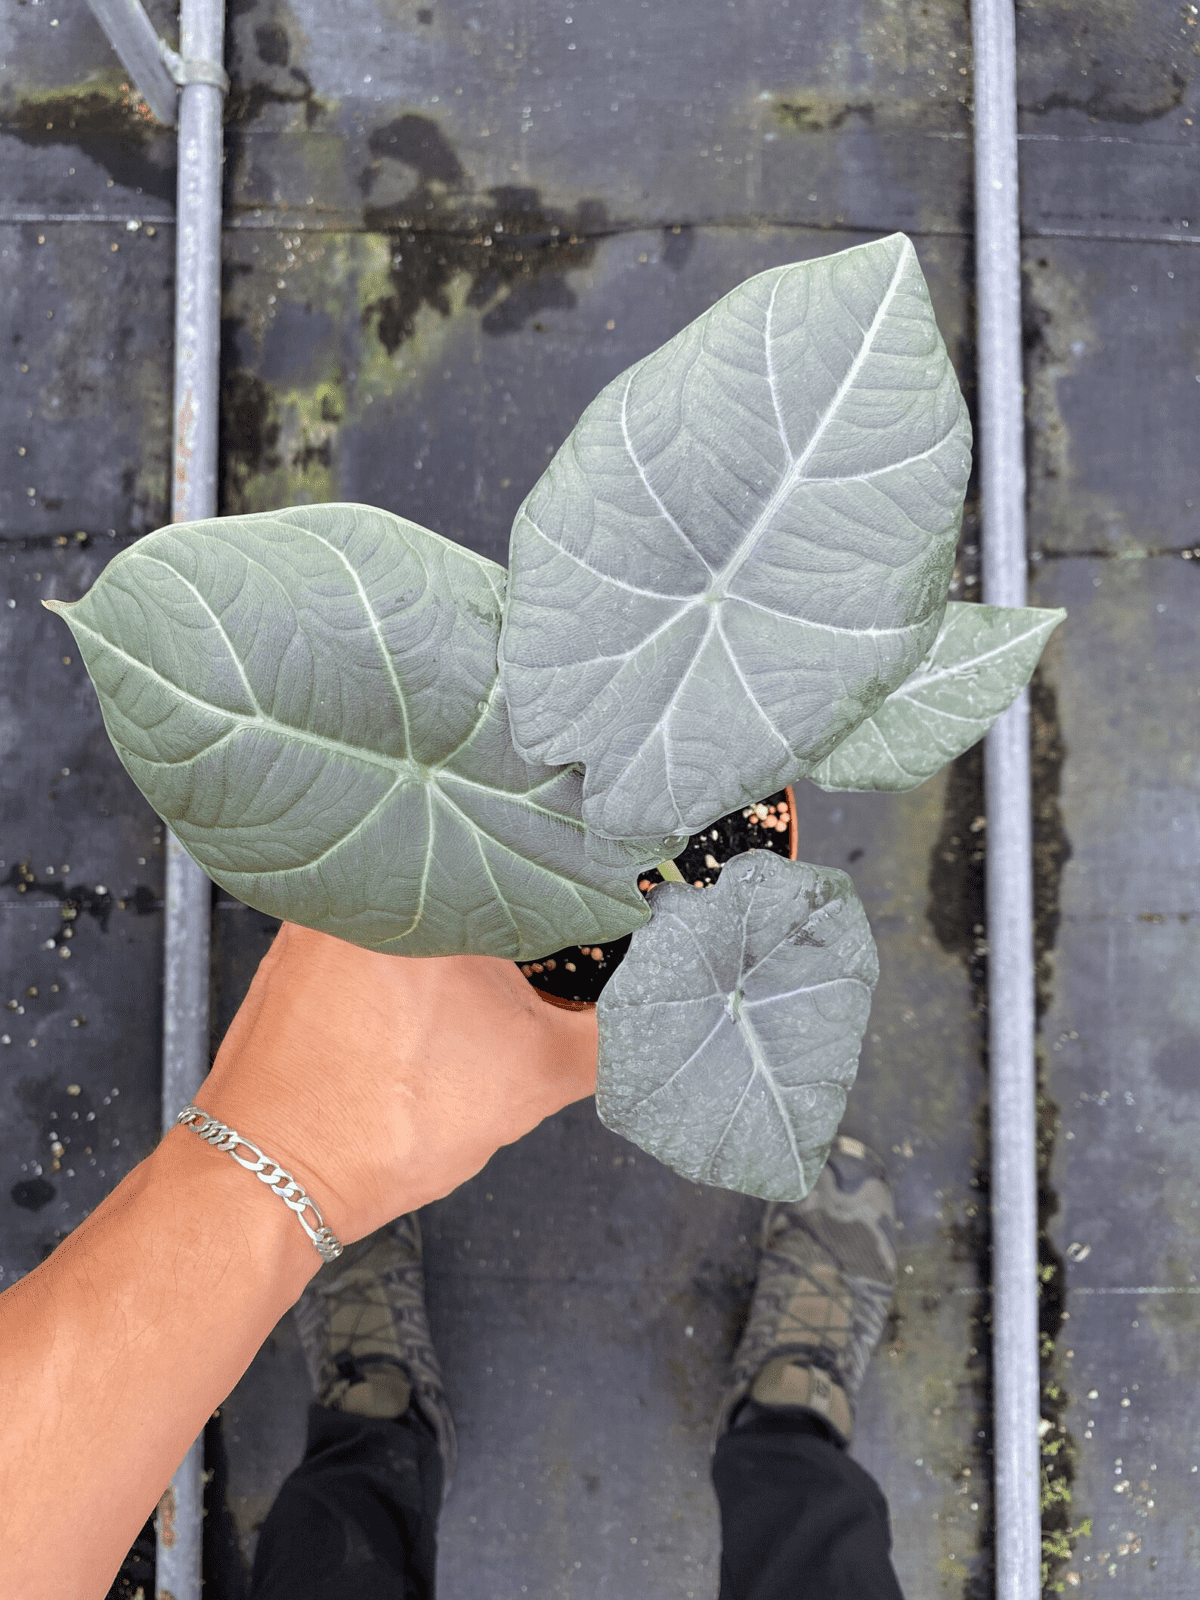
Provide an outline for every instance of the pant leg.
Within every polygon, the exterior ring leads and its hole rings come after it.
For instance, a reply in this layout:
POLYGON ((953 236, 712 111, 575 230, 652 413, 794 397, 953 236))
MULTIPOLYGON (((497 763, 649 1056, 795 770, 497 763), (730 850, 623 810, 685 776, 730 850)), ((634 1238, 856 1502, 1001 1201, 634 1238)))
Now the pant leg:
POLYGON ((890 1560, 891 1540, 887 1504, 877 1484, 831 1437, 819 1420, 800 1416, 759 1416, 744 1426, 728 1431, 718 1443, 712 1475, 720 1507, 723 1539, 720 1600, 904 1600, 890 1560))
POLYGON ((251 1583, 251 1600, 434 1600, 437 1519, 442 1493, 442 1466, 434 1434, 414 1406, 396 1420, 368 1419, 312 1404, 309 1410, 305 1459, 285 1480, 260 1530, 251 1583))

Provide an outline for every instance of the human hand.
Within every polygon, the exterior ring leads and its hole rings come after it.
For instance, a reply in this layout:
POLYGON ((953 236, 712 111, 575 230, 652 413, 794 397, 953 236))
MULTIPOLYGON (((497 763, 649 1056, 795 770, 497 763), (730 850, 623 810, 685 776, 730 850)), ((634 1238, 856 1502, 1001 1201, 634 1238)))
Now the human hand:
POLYGON ((519 1139, 552 1112, 595 1091, 598 1039, 595 1011, 566 1011, 543 1002, 510 961, 475 955, 415 959, 373 952, 286 922, 262 963, 194 1103, 237 1130, 302 1183, 343 1245, 352 1243, 395 1217, 443 1196, 480 1170, 499 1146, 519 1139))

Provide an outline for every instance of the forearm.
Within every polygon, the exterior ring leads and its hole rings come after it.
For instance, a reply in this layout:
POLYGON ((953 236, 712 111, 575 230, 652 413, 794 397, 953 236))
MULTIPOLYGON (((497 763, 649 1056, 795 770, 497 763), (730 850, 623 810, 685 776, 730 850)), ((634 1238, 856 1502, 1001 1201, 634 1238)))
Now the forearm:
MULTIPOLYGON (((39 1267, 0 1297, 0 1600, 102 1600, 127 1550, 210 1413, 229 1394, 280 1317, 295 1303, 322 1261, 294 1213, 254 1175, 180 1126, 39 1267)), ((287 924, 262 962, 196 1102, 263 1148, 301 1183, 346 1246, 393 1219, 449 1192, 481 1168, 500 1145, 519 1138, 546 1116, 595 1090, 597 1038, 595 1014, 562 1012, 535 999, 512 962, 477 956, 405 959, 367 950, 287 924)))
POLYGON ((244 1373, 261 1344, 322 1263, 294 1213, 238 1164, 181 1127, 172 1132, 36 1270, 0 1296, 0 1542, 4 1600, 42 1600, 50 1561, 57 1600, 102 1600, 133 1540, 195 1437, 244 1373))

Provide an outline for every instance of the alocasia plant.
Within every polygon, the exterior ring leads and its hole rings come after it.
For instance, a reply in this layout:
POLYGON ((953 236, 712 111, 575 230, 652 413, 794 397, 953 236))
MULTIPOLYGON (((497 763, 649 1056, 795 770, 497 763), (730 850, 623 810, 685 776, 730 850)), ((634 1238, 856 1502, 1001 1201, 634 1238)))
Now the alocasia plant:
POLYGON ((600 996, 598 1109, 605 1122, 689 1177, 770 1198, 801 1198, 824 1163, 855 1072, 878 965, 864 910, 845 874, 752 851, 730 860, 710 890, 670 881, 642 896, 637 874, 678 854, 690 833, 805 776, 826 789, 910 789, 977 740, 1023 687, 1062 612, 946 604, 970 459, 969 421, 911 243, 901 235, 755 276, 601 391, 517 512, 506 569, 393 514, 360 505, 323 505, 163 528, 119 555, 78 603, 51 602, 70 625, 97 689, 107 729, 126 770, 215 881, 260 910, 403 956, 475 952, 529 962, 569 945, 633 935, 626 958, 600 996))

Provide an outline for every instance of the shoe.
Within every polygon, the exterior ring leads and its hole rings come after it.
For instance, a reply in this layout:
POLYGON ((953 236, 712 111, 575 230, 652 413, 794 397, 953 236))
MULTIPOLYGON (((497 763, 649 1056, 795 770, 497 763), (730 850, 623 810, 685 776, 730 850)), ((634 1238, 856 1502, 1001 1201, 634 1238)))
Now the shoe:
POLYGON ((802 1408, 822 1419, 845 1447, 853 1436, 857 1396, 871 1354, 882 1335, 895 1289, 897 1269, 894 1204, 883 1160, 859 1141, 839 1135, 813 1188, 802 1202, 769 1204, 764 1215, 758 1276, 747 1324, 733 1359, 731 1382, 717 1416, 712 1445, 739 1420, 736 1413, 750 1401, 749 1416, 758 1415, 757 1407, 802 1408))
POLYGON ((321 1405, 363 1417, 400 1418, 413 1403, 434 1431, 443 1462, 443 1499, 454 1475, 457 1453, 456 1434, 428 1324, 425 1300, 421 1236, 415 1212, 398 1218, 346 1248, 338 1258, 323 1265, 292 1309, 316 1399, 321 1405))

